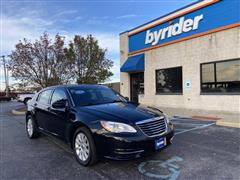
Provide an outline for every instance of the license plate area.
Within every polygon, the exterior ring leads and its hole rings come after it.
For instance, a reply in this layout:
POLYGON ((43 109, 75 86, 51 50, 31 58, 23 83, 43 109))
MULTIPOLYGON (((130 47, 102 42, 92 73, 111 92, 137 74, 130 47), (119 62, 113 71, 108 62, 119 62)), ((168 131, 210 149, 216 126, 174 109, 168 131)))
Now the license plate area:
POLYGON ((155 140, 155 150, 158 150, 166 146, 166 137, 161 137, 163 138, 159 138, 155 140))

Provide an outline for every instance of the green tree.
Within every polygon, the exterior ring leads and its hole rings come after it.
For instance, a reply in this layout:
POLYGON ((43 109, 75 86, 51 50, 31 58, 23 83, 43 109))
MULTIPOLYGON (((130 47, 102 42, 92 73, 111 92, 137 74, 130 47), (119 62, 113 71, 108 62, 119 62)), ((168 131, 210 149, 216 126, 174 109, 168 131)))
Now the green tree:
POLYGON ((73 63, 73 69, 74 77, 76 78, 76 82, 79 84, 91 84, 100 83, 105 81, 114 74, 110 71, 110 69, 113 65, 113 61, 110 60, 106 58, 106 54, 107 50, 100 47, 97 40, 91 35, 89 35, 85 38, 79 35, 76 35, 73 40, 74 41, 70 41, 69 46, 68 48, 65 48, 65 54, 68 60, 72 65, 73 63))
POLYGON ((69 83, 73 78, 71 71, 72 65, 65 56, 64 51, 64 38, 59 35, 56 35, 53 42, 52 41, 47 33, 44 33, 40 38, 33 43, 25 39, 17 44, 15 50, 11 53, 10 57, 10 61, 9 63, 11 72, 13 77, 18 80, 22 83, 26 83, 33 86, 39 86, 43 88, 48 86, 69 83))

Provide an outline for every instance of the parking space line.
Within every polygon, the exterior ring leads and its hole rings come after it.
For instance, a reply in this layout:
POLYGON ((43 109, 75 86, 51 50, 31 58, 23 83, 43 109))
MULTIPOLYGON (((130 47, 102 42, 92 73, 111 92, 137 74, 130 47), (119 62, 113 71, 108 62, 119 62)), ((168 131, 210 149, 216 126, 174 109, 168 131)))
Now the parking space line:
POLYGON ((210 124, 204 125, 202 126, 189 129, 179 132, 176 132, 175 135, 181 134, 187 132, 195 130, 200 129, 214 125, 216 123, 212 123, 210 124))
POLYGON ((184 131, 189 129, 179 128, 175 128, 175 131, 184 131))
POLYGON ((210 121, 211 120, 199 119, 195 119, 184 117, 180 117, 178 118, 171 118, 171 121, 198 121, 211 122, 216 120, 212 120, 210 121))
POLYGON ((184 124, 182 125, 192 126, 202 126, 210 124, 211 123, 200 124, 202 123, 186 123, 188 122, 184 123, 186 122, 180 122, 182 123, 179 122, 175 123, 177 122, 173 122, 173 124, 180 125, 184 124))

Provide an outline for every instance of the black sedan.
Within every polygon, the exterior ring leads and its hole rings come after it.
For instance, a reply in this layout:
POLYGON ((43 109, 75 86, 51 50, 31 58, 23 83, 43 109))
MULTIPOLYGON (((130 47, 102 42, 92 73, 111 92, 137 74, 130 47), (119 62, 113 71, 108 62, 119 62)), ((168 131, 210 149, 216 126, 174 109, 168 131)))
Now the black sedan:
POLYGON ((99 157, 104 157, 121 160, 136 158, 142 155, 157 151, 170 145, 173 137, 173 126, 166 115, 162 113, 159 109, 151 107, 145 107, 129 101, 119 94, 107 87, 99 85, 68 85, 64 86, 56 86, 47 88, 42 90, 34 96, 32 100, 28 103, 28 109, 26 115, 26 129, 29 138, 37 138, 40 132, 49 134, 60 138, 71 145, 75 153, 76 158, 81 165, 90 165, 95 163, 99 157))

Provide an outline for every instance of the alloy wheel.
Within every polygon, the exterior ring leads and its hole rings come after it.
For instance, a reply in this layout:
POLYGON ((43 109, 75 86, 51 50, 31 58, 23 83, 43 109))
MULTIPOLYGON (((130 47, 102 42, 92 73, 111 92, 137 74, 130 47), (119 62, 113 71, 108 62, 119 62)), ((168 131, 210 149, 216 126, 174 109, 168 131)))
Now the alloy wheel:
POLYGON ((89 158, 90 150, 89 141, 86 135, 85 134, 80 132, 76 137, 75 140, 75 147, 76 153, 79 158, 81 161, 85 161, 89 158))
POLYGON ((33 134, 33 122, 31 118, 29 120, 28 118, 27 125, 27 131, 30 138, 33 134))

